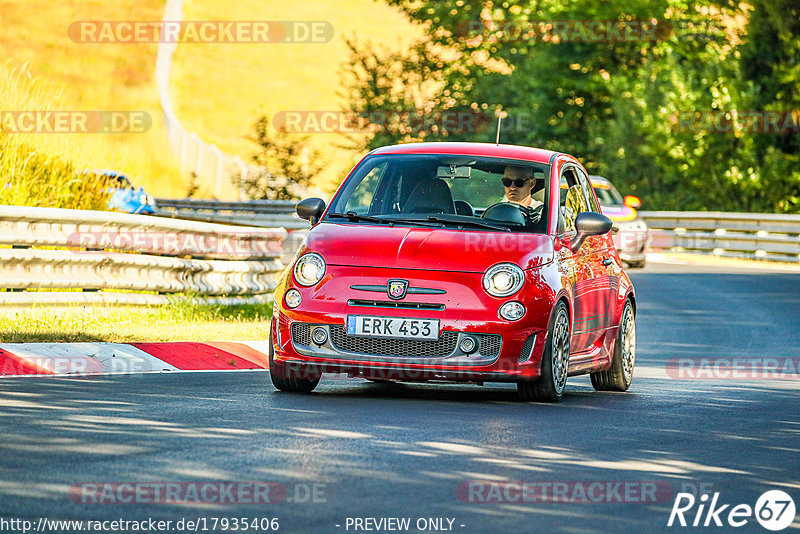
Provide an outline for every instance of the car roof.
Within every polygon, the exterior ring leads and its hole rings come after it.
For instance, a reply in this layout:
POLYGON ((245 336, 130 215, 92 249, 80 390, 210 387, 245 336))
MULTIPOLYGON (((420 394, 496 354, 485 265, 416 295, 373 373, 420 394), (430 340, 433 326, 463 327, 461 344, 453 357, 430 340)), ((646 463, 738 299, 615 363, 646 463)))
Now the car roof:
POLYGON ((553 157, 559 154, 558 152, 536 148, 513 145, 486 143, 448 142, 424 142, 422 143, 411 143, 381 147, 374 150, 370 154, 448 154, 493 157, 523 160, 539 163, 549 164, 553 157))

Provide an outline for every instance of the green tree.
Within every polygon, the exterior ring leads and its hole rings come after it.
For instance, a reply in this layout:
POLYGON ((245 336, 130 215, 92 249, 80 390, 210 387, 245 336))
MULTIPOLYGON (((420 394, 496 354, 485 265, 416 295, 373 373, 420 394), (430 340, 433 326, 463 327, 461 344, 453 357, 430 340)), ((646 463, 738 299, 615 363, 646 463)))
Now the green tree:
POLYGON ((250 139, 258 146, 251 159, 253 163, 264 168, 265 172, 248 174, 246 178, 237 175, 233 179, 234 184, 241 189, 248 198, 255 199, 284 200, 295 200, 302 197, 314 178, 324 166, 319 151, 308 148, 308 136, 299 136, 287 133, 285 129, 273 131, 268 117, 262 116, 254 124, 254 133, 250 139))
MULTIPOLYGON (((358 113, 398 109, 437 114, 448 110, 490 113, 501 106, 509 115, 502 137, 503 142, 543 147, 579 155, 590 172, 607 175, 623 189, 644 197, 647 208, 715 210, 788 211, 797 210, 797 136, 770 136, 751 131, 715 132, 702 123, 685 128, 679 120, 692 111, 700 117, 733 110, 798 110, 798 33, 797 0, 757 0, 751 10, 729 1, 637 0, 623 3, 594 0, 562 3, 551 0, 491 2, 475 0, 388 0, 425 29, 425 37, 404 55, 350 42, 353 57, 345 72, 349 81, 349 110, 358 113), (513 32, 513 28, 537 27, 540 22, 577 21, 658 21, 657 39, 552 39, 552 34, 513 32)), ((366 143, 366 148, 415 140, 493 140, 493 134, 481 130, 415 135, 399 128, 382 128, 366 143)))

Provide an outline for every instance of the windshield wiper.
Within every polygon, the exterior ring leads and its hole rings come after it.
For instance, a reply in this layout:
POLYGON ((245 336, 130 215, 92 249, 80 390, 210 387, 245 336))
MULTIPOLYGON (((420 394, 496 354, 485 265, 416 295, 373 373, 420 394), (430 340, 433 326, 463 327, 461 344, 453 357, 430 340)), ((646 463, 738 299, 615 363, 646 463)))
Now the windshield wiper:
POLYGON ((353 222, 362 221, 378 223, 384 224, 391 221, 372 216, 358 214, 353 211, 349 211, 343 214, 341 213, 330 213, 326 216, 329 218, 345 218, 353 222))
POLYGON ((501 226, 482 221, 483 220, 460 220, 444 218, 437 216, 428 216, 427 220, 434 222, 437 222, 448 225, 465 226, 471 226, 491 229, 508 232, 512 232, 509 227, 501 226))
POLYGON ((425 217, 406 217, 386 216, 388 217, 381 220, 387 222, 394 224, 413 224, 422 226, 427 227, 440 227, 444 225, 437 221, 430 221, 425 217))

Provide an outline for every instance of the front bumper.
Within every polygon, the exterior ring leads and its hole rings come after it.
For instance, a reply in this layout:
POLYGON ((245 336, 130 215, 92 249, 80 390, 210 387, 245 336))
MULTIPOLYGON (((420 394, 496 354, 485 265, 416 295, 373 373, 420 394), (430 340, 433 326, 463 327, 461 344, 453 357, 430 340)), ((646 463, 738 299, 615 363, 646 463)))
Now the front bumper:
POLYGON ((312 289, 295 286, 289 274, 280 282, 276 297, 273 343, 276 363, 318 373, 332 372, 372 378, 411 380, 514 381, 538 378, 546 330, 554 298, 537 271, 526 272, 526 285, 520 293, 504 299, 493 298, 482 290, 480 273, 457 273, 437 271, 414 271, 385 268, 329 267, 326 277, 312 289), (440 321, 440 335, 437 341, 405 340, 351 336, 346 333, 347 316, 355 314, 384 317, 433 318, 440 321), (401 301, 391 301, 385 293, 363 291, 352 287, 385 286, 388 279, 407 279, 410 287, 437 290, 437 294, 409 294, 401 301), (510 322, 499 317, 497 311, 502 304, 511 300, 521 301, 526 307, 526 315, 520 321, 510 322), (298 289, 304 298, 297 309, 288 309, 283 303, 283 294, 290 288, 298 289), (468 355, 458 347, 466 335, 473 336, 478 343, 476 350, 468 355), (315 328, 322 328, 326 334, 324 343, 314 343, 311 334, 315 328))

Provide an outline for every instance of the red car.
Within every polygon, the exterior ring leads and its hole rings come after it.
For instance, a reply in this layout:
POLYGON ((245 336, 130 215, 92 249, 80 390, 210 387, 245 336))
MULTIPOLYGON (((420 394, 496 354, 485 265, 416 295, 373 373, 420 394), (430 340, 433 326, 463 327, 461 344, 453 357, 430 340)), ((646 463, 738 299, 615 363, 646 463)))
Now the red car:
POLYGON ((323 373, 342 373, 375 381, 515 382, 523 400, 556 401, 563 396, 567 376, 590 373, 594 389, 626 391, 631 383, 635 358, 635 295, 612 239, 612 222, 602 214, 585 169, 573 156, 529 147, 473 143, 421 143, 384 147, 370 152, 350 173, 327 206, 320 198, 300 201, 296 212, 313 223, 306 240, 278 282, 270 335, 270 369, 273 385, 282 391, 311 392, 323 373), (563 178, 569 187, 562 201, 558 186, 563 178))

